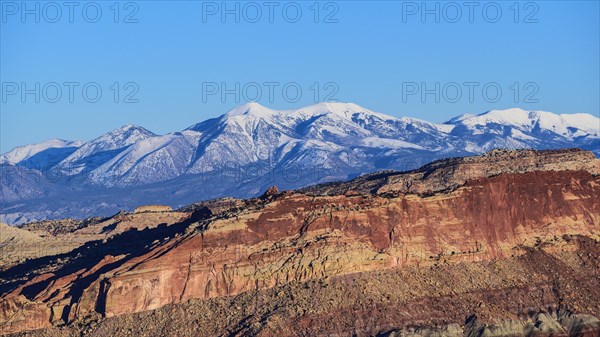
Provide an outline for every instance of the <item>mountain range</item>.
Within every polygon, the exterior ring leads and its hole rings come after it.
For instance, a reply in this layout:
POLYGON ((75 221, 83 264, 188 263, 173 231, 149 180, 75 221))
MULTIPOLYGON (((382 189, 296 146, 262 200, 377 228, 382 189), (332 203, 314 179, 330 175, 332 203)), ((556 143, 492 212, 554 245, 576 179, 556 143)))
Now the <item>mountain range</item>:
POLYGON ((258 195, 271 185, 289 189, 335 180, 346 180, 366 173, 387 169, 409 171, 434 160, 449 157, 476 155, 495 148, 519 149, 524 148, 545 149, 577 147, 590 150, 600 157, 600 119, 590 114, 556 114, 549 112, 517 109, 493 110, 477 115, 461 115, 439 124, 406 117, 399 118, 372 111, 352 103, 322 103, 294 110, 273 110, 256 103, 246 103, 220 116, 191 126, 184 130, 164 135, 158 135, 140 126, 127 125, 87 142, 54 139, 38 144, 20 146, 0 156, 1 179, 0 184, 1 222, 16 224, 38 220, 71 217, 105 216, 146 204, 163 204, 178 207, 195 201, 227 196, 250 197, 258 195))

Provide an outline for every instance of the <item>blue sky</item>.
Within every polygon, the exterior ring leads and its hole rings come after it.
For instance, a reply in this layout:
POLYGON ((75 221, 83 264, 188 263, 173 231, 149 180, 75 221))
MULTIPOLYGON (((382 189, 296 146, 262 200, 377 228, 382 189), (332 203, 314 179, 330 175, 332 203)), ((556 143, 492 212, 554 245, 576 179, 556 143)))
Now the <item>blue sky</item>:
POLYGON ((564 113, 586 112, 598 115, 600 108, 599 1, 563 1, 519 2, 517 12, 514 2, 477 2, 471 14, 463 2, 429 2, 422 8, 423 2, 379 1, 319 2, 318 17, 314 2, 282 2, 271 8, 268 2, 227 2, 225 10, 239 8, 239 23, 235 14, 227 14, 223 20, 221 2, 179 1, 120 2, 118 14, 113 2, 76 2, 72 17, 63 2, 57 2, 62 13, 46 2, 16 2, 2 0, 0 28, 0 73, 2 85, 0 152, 5 152, 16 146, 54 138, 87 140, 125 124, 139 124, 159 134, 176 131, 202 120, 217 116, 262 92, 258 103, 275 108, 296 108, 330 97, 396 116, 409 116, 440 122, 462 113, 479 113, 492 109, 518 107, 564 113), (420 95, 422 89, 433 90, 439 87, 437 94, 420 95), (221 98, 222 85, 231 92, 221 98), (94 94, 97 86, 103 91, 101 97, 94 94), (22 89, 34 91, 22 98, 22 89), (431 11, 422 17, 423 9, 431 11))

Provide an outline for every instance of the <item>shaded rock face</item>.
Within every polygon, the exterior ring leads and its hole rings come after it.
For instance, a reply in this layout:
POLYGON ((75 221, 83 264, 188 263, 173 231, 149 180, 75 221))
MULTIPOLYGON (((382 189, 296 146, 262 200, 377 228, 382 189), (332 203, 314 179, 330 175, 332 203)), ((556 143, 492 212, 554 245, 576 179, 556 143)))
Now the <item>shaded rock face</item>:
MULTIPOLYGON (((413 323, 446 325, 447 335, 472 330, 474 335, 509 335, 526 326, 511 327, 510 319, 520 322, 517 315, 550 307, 598 317, 600 297, 595 276, 598 269, 597 242, 600 237, 600 180, 597 160, 582 151, 515 151, 431 164, 426 168, 405 174, 386 174, 367 181, 363 177, 339 187, 334 185, 318 186, 305 193, 274 193, 266 200, 230 201, 190 208, 189 213, 177 213, 178 221, 124 230, 102 242, 91 241, 64 256, 66 261, 50 268, 47 260, 30 262, 30 276, 11 282, 9 276, 23 271, 18 266, 0 273, 1 279, 9 279, 0 289, 0 331, 8 333, 73 323, 100 317, 109 319, 199 300, 209 301, 251 293, 262 293, 288 286, 326 280, 341 282, 352 275, 363 275, 361 281, 341 288, 357 292, 361 287, 378 289, 378 273, 391 273, 389 286, 395 290, 380 298, 372 298, 372 307, 344 307, 343 303, 329 309, 335 315, 297 313, 296 321, 283 323, 276 320, 271 323, 283 330, 276 332, 263 331, 254 335, 294 335, 286 332, 319 326, 344 316, 344 310, 376 316, 382 326, 357 335, 371 335, 374 330, 392 336, 407 336, 415 333, 397 324, 413 323), (474 321, 464 322, 474 303, 505 303, 505 296, 514 296, 515 300, 489 311, 487 319, 505 320, 498 329, 502 334, 485 333, 474 321), (570 277, 562 264, 573 263, 572 272, 581 271, 584 281, 566 283, 586 293, 587 299, 569 299, 573 291, 560 289, 562 282, 529 261, 540 261, 570 277), (413 284, 410 278, 433 268, 446 268, 457 280, 445 279, 444 273, 421 276, 422 282, 436 280, 431 289, 418 285, 406 288, 402 283, 413 284), (397 301, 413 301, 415 306, 405 318, 383 319, 393 310, 388 302, 395 297, 397 301), (581 243, 572 237, 579 237, 590 246, 583 263, 581 243), (457 303, 449 304, 457 290, 461 295, 457 303), (439 292, 446 284, 455 284, 451 289, 439 292), (516 306, 521 296, 527 306, 516 306), (533 293, 537 294, 536 298, 524 300, 533 293), (368 186, 368 194, 359 191, 368 186)), ((554 318, 540 318, 549 329, 538 333, 562 332, 554 326, 574 325, 556 314, 554 318)), ((596 322, 589 318, 580 331, 588 331, 596 322)), ((240 335, 251 334, 251 328, 242 329, 240 335)))

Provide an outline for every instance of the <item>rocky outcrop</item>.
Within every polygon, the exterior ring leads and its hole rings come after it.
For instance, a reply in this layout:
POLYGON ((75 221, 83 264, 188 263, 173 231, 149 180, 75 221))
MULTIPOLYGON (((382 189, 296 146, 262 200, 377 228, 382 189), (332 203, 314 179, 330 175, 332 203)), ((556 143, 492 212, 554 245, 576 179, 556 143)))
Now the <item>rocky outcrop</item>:
MULTIPOLYGON (((596 318, 584 312, 598 312, 600 281, 594 274, 600 267, 600 242, 579 236, 567 236, 554 243, 547 242, 527 250, 523 255, 484 262, 449 264, 426 267, 411 266, 380 271, 356 273, 304 282, 291 282, 282 286, 256 291, 249 291, 233 296, 194 300, 133 314, 126 314, 107 318, 89 317, 64 327, 54 327, 32 332, 17 334, 13 336, 177 336, 181 337, 212 336, 383 336, 387 333, 405 333, 410 336, 434 336, 455 332, 465 336, 516 333, 509 336, 548 336, 541 333, 551 327, 557 331, 568 331, 570 336, 597 336, 596 318), (550 248, 563 245, 562 251, 550 248)), ((552 336, 565 336, 555 332, 552 336)))
POLYGON ((407 193, 425 195, 446 191, 462 186, 470 179, 492 177, 500 174, 513 173, 523 173, 539 171, 585 171, 595 175, 600 174, 600 161, 590 152, 577 149, 553 150, 538 151, 534 150, 503 150, 497 149, 480 156, 444 159, 433 162, 413 171, 403 173, 391 171, 371 174, 363 176, 348 182, 324 184, 305 188, 300 191, 313 195, 363 194, 390 194, 407 193))
POLYGON ((168 212, 172 211, 172 207, 171 206, 159 205, 146 205, 148 206, 143 206, 137 207, 134 211, 134 213, 138 213, 157 212, 168 212))
MULTIPOLYGON (((30 261, 27 266, 17 266, 0 274, 0 278, 15 278, 4 283, 0 300, 0 328, 7 333, 79 322, 100 317, 106 319, 201 300, 207 301, 326 280, 343 280, 354 275, 361 275, 363 281, 350 287, 361 304, 360 287, 377 287, 377 273, 388 273, 392 290, 378 292, 415 305, 400 324, 395 313, 386 319, 391 304, 383 297, 371 298, 372 309, 351 309, 383 321, 376 331, 405 336, 404 323, 466 324, 461 315, 468 315, 475 297, 486 299, 482 303, 505 303, 487 313, 487 320, 515 319, 517 315, 552 307, 579 315, 600 315, 600 294, 592 275, 598 271, 598 256, 579 257, 582 243, 596 248, 587 248, 586 255, 595 252, 600 234, 600 177, 597 172, 598 162, 585 151, 539 151, 494 152, 484 156, 433 163, 422 169, 404 174, 389 173, 361 178, 346 184, 319 186, 300 192, 272 193, 267 197, 244 201, 229 200, 192 207, 169 217, 170 223, 138 226, 120 224, 142 222, 131 219, 142 214, 122 215, 110 230, 121 229, 97 241, 90 241, 58 260, 51 258, 30 261), (568 281, 561 281, 530 262, 536 260, 560 271, 568 281), (447 272, 424 277, 425 271, 447 268, 447 272), (515 303, 532 295, 537 297, 527 300, 530 307, 518 307, 515 303), (585 294, 561 289, 564 285, 578 288, 585 294), (450 311, 436 309, 432 303, 444 304, 450 311), (577 273, 588 280, 572 282, 577 273), (461 301, 450 304, 451 297, 458 294, 461 301), (417 284, 407 279, 412 276, 422 281, 417 284), (508 302, 501 298, 507 295, 515 297, 508 302), (563 264, 574 264, 569 272, 563 264), (438 283, 425 286, 430 279, 438 283), (438 318, 428 323, 425 317, 438 318)), ((271 324, 292 330, 307 326, 318 326, 332 320, 324 312, 313 316, 297 312, 297 321, 271 324)), ((99 235, 97 225, 76 230, 99 235)), ((328 308, 342 318, 345 305, 328 308)), ((514 331, 511 323, 500 331, 514 331)), ((546 325, 553 332, 552 320, 548 319, 546 325)), ((590 319, 586 329, 596 323, 590 319)))

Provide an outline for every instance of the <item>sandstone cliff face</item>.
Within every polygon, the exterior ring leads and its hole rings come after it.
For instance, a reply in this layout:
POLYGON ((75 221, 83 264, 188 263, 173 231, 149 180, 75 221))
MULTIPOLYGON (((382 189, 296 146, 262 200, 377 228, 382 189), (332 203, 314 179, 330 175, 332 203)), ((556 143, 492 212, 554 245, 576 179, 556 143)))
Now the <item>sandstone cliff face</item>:
MULTIPOLYGON (((89 226, 76 230, 105 241, 90 241, 64 256, 62 264, 50 258, 7 270, 2 276, 13 273, 16 280, 4 284, 0 302, 0 331, 8 333, 66 324, 100 316, 108 318, 162 308, 167 305, 185 303, 191 300, 213 299, 276 288, 292 284, 386 271, 419 270, 449 266, 463 266, 520 258, 535 248, 551 254, 578 254, 578 246, 563 239, 573 236, 583 236, 594 242, 600 238, 600 179, 597 159, 583 151, 514 151, 435 163, 416 172, 379 176, 366 182, 364 177, 340 187, 330 185, 314 187, 301 193, 270 193, 256 200, 219 202, 214 209, 204 205, 181 212, 168 212, 156 214, 164 224, 154 223, 142 214, 122 215, 109 229, 115 232, 110 236, 100 236, 107 226, 89 226), (38 268, 19 279, 16 275, 29 267, 38 268), (359 192, 368 187, 369 193, 359 192)), ((551 294, 557 290, 551 288, 542 291, 542 302, 531 305, 561 305, 551 294)), ((481 292, 508 286, 499 281, 497 285, 486 284, 485 277, 480 285, 481 292)), ((598 316, 600 308, 587 306, 570 309, 598 316)), ((418 291, 422 300, 436 292, 418 291)), ((389 336, 406 335, 389 327, 389 336)), ((420 314, 427 317, 428 306, 424 305, 420 314)), ((310 317, 299 315, 297 325, 310 317)), ((522 279, 518 284, 522 287, 532 286, 522 279)), ((401 291, 405 295, 416 290, 408 288, 401 291)), ((475 288, 464 289, 464 293, 474 293, 475 288)))
POLYGON ((389 334, 416 336, 554 336, 598 336, 598 320, 585 312, 600 313, 600 279, 596 276, 600 263, 600 242, 579 236, 573 237, 566 236, 525 250, 523 255, 485 262, 442 264, 425 268, 414 266, 369 272, 356 273, 305 282, 291 282, 282 286, 256 291, 250 291, 234 296, 195 300, 180 304, 168 305, 158 309, 100 319, 91 317, 65 327, 54 327, 32 332, 14 334, 14 336, 175 336, 182 337, 213 336, 383 336, 389 334))
POLYGON ((464 185, 466 181, 476 178, 484 178, 506 173, 524 173, 538 171, 586 171, 594 175, 600 174, 600 163, 593 153, 576 149, 539 151, 533 150, 493 150, 480 156, 444 159, 431 163, 413 171, 403 173, 395 172, 388 172, 369 174, 348 182, 340 183, 323 184, 302 189, 301 191, 313 195, 362 194, 388 194, 409 193, 427 195, 438 192, 450 190, 464 185))

